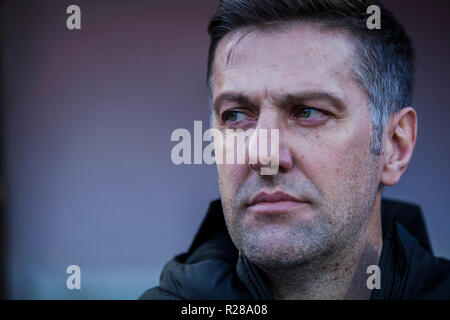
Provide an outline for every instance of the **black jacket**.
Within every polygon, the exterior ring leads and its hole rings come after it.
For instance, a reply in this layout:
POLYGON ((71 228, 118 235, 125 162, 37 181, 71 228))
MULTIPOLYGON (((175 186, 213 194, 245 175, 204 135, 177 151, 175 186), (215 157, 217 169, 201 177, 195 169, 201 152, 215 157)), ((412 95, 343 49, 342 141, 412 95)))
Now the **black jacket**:
MULTIPOLYGON (((187 253, 177 256, 165 265, 161 275, 159 287, 151 288, 143 294, 140 299, 246 299, 272 299, 259 274, 257 269, 245 256, 240 254, 232 242, 225 225, 220 199, 211 203, 207 214, 187 253)), ((382 200, 381 212, 382 218, 383 245, 379 265, 381 272, 381 289, 373 289, 371 299, 450 299, 450 264, 448 260, 433 257, 432 251, 421 211, 418 206, 389 200, 382 200)))

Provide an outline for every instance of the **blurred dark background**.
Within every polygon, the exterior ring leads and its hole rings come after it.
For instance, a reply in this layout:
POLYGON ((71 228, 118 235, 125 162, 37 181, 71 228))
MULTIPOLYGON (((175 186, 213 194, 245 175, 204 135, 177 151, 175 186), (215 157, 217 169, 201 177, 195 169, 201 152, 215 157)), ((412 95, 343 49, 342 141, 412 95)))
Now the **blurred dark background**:
MULTIPOLYGON (((172 256, 187 249, 206 211, 209 201, 219 197, 215 167, 206 165, 177 166, 171 163, 170 153, 175 143, 170 141, 171 132, 178 127, 193 130, 193 120, 202 120, 205 128, 209 120, 205 77, 208 40, 206 26, 218 2, 209 0, 146 0, 24 1, 10 0, 1 3, 1 89, 2 97, 0 193, 2 276, 0 295, 13 299, 136 299, 145 289, 157 285, 161 268, 172 256), (72 264, 81 266, 82 290, 66 290, 66 267, 72 264), (69 31, 66 27, 66 7, 75 3, 81 7, 81 30, 69 31)), ((447 38, 450 31, 450 2, 442 0, 384 1, 404 25, 412 38, 418 53, 417 76, 414 104, 419 116, 419 136, 413 160, 398 186, 385 189, 385 196, 419 204, 423 210, 435 255, 450 258, 448 199, 450 187, 449 157, 450 153, 450 135, 448 98, 450 74, 450 45, 447 38)))

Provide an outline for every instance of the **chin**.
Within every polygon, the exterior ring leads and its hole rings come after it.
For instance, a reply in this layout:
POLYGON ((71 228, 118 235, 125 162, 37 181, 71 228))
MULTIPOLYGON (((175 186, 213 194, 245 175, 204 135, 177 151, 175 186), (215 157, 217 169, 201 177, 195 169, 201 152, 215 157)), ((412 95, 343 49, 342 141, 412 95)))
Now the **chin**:
POLYGON ((320 245, 321 240, 317 239, 311 242, 309 238, 300 233, 295 234, 295 238, 288 234, 283 236, 270 234, 262 235, 251 234, 247 233, 248 237, 241 240, 241 250, 251 262, 263 268, 273 269, 276 268, 287 268, 300 265, 320 255, 324 252, 325 246, 320 245))

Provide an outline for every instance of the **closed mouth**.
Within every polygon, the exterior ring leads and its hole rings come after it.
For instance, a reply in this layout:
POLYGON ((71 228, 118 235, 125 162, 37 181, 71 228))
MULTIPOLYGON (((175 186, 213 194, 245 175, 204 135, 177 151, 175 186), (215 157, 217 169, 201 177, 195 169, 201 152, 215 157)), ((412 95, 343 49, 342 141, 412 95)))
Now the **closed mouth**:
POLYGON ((263 192, 259 193, 249 201, 249 206, 252 206, 261 203, 266 203, 287 202, 285 201, 294 202, 305 202, 295 197, 281 191, 277 191, 272 193, 263 192))
POLYGON ((310 203, 307 201, 305 201, 281 191, 277 191, 275 192, 261 192, 251 199, 248 205, 249 209, 257 213, 281 213, 286 212, 298 207, 310 203))

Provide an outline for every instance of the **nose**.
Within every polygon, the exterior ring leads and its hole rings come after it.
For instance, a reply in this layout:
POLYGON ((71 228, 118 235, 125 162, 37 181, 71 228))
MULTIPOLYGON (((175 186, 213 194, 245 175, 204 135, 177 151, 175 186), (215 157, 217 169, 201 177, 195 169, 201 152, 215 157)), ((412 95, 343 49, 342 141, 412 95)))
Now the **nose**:
POLYGON ((254 132, 249 141, 249 147, 248 151, 249 157, 249 166, 256 172, 262 175, 274 175, 280 173, 287 173, 293 166, 293 158, 289 146, 289 142, 286 134, 278 115, 273 112, 265 114, 260 114, 259 120, 254 132))

